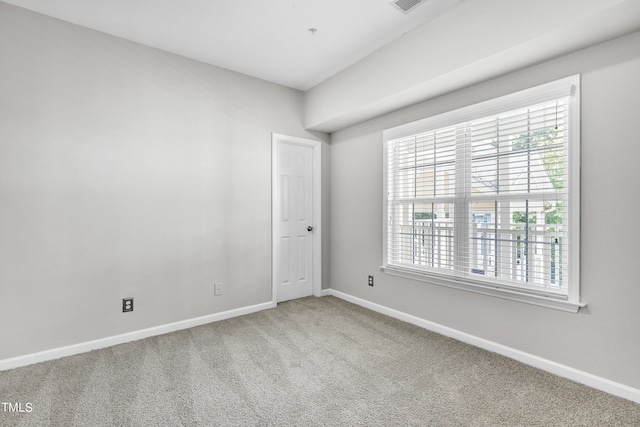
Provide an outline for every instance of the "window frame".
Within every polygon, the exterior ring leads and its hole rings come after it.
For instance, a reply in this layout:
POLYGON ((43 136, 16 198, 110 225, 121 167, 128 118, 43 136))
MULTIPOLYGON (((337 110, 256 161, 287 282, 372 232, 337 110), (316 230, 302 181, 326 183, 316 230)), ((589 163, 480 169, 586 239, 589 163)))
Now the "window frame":
MULTIPOLYGON (((544 84, 458 109, 392 128, 383 131, 383 262, 381 270, 387 274, 478 293, 532 304, 575 313, 587 304, 580 302, 580 97, 580 75, 578 74, 544 84), (569 254, 568 259, 569 280, 567 294, 552 294, 518 287, 502 286, 490 281, 436 272, 390 263, 388 253, 390 222, 388 185, 389 181, 389 145, 392 141, 449 126, 460 125, 466 122, 557 99, 568 96, 567 114, 568 152, 567 180, 568 184, 568 225, 567 230, 569 254)), ((454 258, 460 254, 454 253, 454 258)))

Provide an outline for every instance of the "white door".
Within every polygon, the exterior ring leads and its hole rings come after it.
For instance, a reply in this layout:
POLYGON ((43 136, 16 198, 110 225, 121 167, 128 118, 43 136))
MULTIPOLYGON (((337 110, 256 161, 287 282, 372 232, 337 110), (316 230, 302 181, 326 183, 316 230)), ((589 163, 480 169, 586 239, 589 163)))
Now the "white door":
POLYGON ((277 242, 274 246, 276 268, 275 277, 276 283, 275 290, 277 294, 276 301, 280 302, 312 295, 313 289, 313 253, 314 247, 313 188, 313 148, 309 146, 277 141, 276 150, 275 179, 274 206, 275 224, 277 242))

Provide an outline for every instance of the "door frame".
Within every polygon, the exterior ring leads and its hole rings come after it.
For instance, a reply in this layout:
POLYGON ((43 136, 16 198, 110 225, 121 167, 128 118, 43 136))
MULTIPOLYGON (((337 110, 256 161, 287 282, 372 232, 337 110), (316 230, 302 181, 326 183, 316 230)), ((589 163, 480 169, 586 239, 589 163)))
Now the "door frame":
POLYGON ((312 189, 313 193, 312 204, 313 225, 314 229, 313 234, 312 278, 313 282, 312 289, 312 295, 317 297, 321 296, 322 288, 322 230, 321 187, 321 141, 273 133, 272 134, 272 197, 271 201, 272 207, 272 303, 277 304, 278 285, 277 281, 280 262, 279 256, 280 252, 279 240, 280 228, 277 213, 277 208, 280 197, 280 189, 278 185, 278 147, 282 144, 300 145, 312 148, 312 176, 313 182, 312 189))

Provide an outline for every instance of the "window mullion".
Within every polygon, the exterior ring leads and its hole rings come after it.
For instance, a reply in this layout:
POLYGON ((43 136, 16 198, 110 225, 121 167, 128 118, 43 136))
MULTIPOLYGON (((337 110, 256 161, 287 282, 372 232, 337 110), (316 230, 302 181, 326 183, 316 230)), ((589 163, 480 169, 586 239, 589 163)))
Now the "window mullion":
POLYGON ((454 259, 454 270, 458 276, 462 276, 466 275, 468 271, 469 249, 469 213, 468 198, 471 187, 471 158, 470 133, 467 128, 468 124, 464 123, 456 128, 456 186, 455 190, 456 200, 454 207, 454 234, 455 238, 454 259))

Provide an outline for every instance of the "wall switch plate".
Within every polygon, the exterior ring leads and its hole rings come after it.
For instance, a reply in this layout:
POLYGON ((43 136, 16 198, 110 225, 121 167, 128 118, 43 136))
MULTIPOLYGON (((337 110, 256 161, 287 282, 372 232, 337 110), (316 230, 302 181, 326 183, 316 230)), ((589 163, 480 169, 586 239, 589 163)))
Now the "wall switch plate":
POLYGON ((122 312, 132 312, 134 308, 133 302, 134 304, 134 298, 132 297, 130 298, 123 298, 122 303, 122 312))
POLYGON ((215 283, 214 286, 214 296, 218 296, 223 295, 224 291, 223 284, 221 283, 215 283))
POLYGON ((369 275, 368 278, 368 285, 373 287, 374 285, 374 277, 371 275, 369 275))

